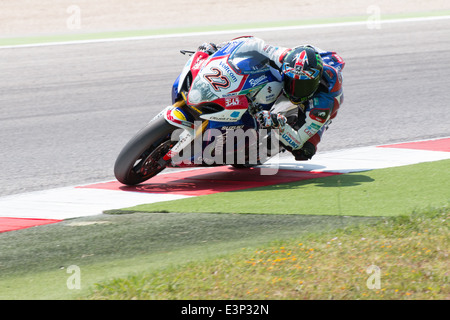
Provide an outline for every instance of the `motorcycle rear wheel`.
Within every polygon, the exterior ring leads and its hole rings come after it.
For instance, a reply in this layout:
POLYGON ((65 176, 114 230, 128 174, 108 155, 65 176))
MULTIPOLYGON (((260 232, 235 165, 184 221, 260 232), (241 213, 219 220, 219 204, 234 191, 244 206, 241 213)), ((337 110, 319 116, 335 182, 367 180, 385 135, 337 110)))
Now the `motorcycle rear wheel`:
POLYGON ((135 185, 144 182, 162 171, 166 166, 158 161, 173 147, 174 142, 171 141, 171 134, 176 128, 171 125, 162 117, 150 123, 136 134, 123 148, 117 158, 114 167, 114 174, 118 181, 127 185, 135 185))

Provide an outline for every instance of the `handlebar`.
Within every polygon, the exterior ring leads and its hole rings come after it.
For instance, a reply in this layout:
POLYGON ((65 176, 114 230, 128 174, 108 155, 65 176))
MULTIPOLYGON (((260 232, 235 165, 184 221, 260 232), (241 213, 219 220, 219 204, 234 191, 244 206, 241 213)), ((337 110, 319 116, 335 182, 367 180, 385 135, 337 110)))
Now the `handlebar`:
POLYGON ((184 54, 182 55, 186 55, 186 54, 190 56, 194 54, 195 52, 196 51, 184 50, 180 50, 180 53, 184 54))

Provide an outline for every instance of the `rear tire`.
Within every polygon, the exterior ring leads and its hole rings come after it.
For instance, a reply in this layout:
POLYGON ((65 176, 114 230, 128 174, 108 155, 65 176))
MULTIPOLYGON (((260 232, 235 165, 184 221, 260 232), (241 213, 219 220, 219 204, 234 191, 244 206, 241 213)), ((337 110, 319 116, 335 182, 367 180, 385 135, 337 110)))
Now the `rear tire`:
POLYGON ((123 148, 116 160, 114 168, 114 174, 118 181, 127 185, 135 185, 144 182, 157 174, 163 170, 166 166, 157 163, 170 149, 173 145, 171 138, 171 134, 176 128, 170 125, 162 116, 150 123, 136 134, 123 148))

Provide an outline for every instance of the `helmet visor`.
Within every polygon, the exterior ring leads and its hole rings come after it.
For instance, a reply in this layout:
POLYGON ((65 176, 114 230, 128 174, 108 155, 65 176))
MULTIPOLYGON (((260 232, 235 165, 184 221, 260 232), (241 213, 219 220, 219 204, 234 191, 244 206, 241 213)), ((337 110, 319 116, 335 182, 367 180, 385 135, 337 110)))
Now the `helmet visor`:
POLYGON ((319 79, 314 79, 302 80, 294 79, 288 76, 284 76, 284 89, 285 93, 290 100, 294 103, 298 103, 303 102, 309 99, 314 93, 317 89, 319 84, 319 79))

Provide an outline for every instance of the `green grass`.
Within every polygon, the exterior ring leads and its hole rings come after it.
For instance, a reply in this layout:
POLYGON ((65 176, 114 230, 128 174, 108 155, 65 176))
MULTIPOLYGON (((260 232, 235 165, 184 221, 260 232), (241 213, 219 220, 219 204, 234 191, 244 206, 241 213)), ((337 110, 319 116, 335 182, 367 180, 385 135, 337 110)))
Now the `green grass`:
MULTIPOLYGON (((367 21, 368 16, 352 16, 350 17, 328 18, 299 20, 297 21, 287 21, 252 23, 233 24, 210 26, 202 26, 182 28, 171 28, 159 29, 139 30, 117 31, 112 32, 80 33, 73 33, 50 35, 31 36, 23 37, 12 37, 0 38, 0 46, 9 46, 60 42, 81 41, 105 39, 141 37, 161 35, 165 35, 182 33, 203 32, 222 31, 226 30, 230 31, 237 30, 297 26, 319 24, 349 22, 367 21)), ((382 20, 424 17, 441 16, 450 15, 450 11, 435 11, 431 12, 426 12, 399 14, 381 15, 382 20)))
POLYGON ((431 205, 436 206, 446 204, 450 199, 450 160, 443 160, 406 166, 333 176, 271 186, 237 191, 220 193, 171 201, 148 204, 123 209, 124 211, 157 212, 198 212, 219 213, 223 212, 253 214, 287 214, 320 215, 371 216, 396 216, 431 205))
MULTIPOLYGON (((226 205, 216 210, 223 213, 174 213, 126 211, 130 214, 109 214, 67 220, 60 223, 0 234, 0 299, 85 299, 136 298, 175 299, 212 298, 313 299, 319 297, 326 299, 380 298, 433 299, 448 298, 448 174, 449 160, 341 176, 306 181, 299 184, 290 184, 237 192, 223 193, 231 209, 227 212, 226 205), (371 264, 381 268, 381 288, 377 291, 367 289, 365 285, 368 275, 365 271, 371 264), (314 203, 306 201, 315 194, 325 205, 333 203, 329 215, 306 214, 305 210, 314 203), (77 265, 81 271, 81 289, 69 290, 67 267, 77 265), (257 214, 241 214, 240 207, 257 214), (378 208, 385 217, 373 216, 378 208), (261 214, 257 208, 263 208, 270 214, 261 214), (254 203, 246 203, 252 196, 254 203)), ((223 201, 218 195, 202 196, 197 206, 210 205, 210 201, 223 201)), ((195 210, 195 206, 185 209, 187 203, 167 202, 166 205, 176 204, 185 211, 195 210)), ((218 206, 221 202, 215 202, 208 209, 218 206)))
POLYGON ((191 262, 181 267, 169 268, 156 272, 147 272, 98 284, 87 299, 214 299, 218 300, 229 299, 381 299, 450 299, 448 266, 449 232, 448 221, 450 214, 448 206, 406 216, 386 218, 383 222, 370 226, 349 227, 329 232, 312 233, 288 240, 280 241, 254 249, 243 249, 239 252, 210 260, 191 262), (378 272, 368 267, 376 266, 378 272))
POLYGON ((238 251, 244 248, 256 248, 269 242, 286 239, 311 232, 340 228, 350 225, 372 223, 379 218, 306 216, 211 214, 190 213, 186 214, 156 213, 136 213, 124 215, 103 215, 66 220, 60 223, 21 230, 12 232, 0 233, 0 299, 71 299, 86 296, 95 283, 102 283, 114 278, 126 277, 132 274, 162 270, 169 267, 176 268, 191 262, 207 260, 238 251), (66 272, 70 265, 79 266, 81 273, 81 288, 70 290, 67 286, 67 281, 71 275, 66 272))

